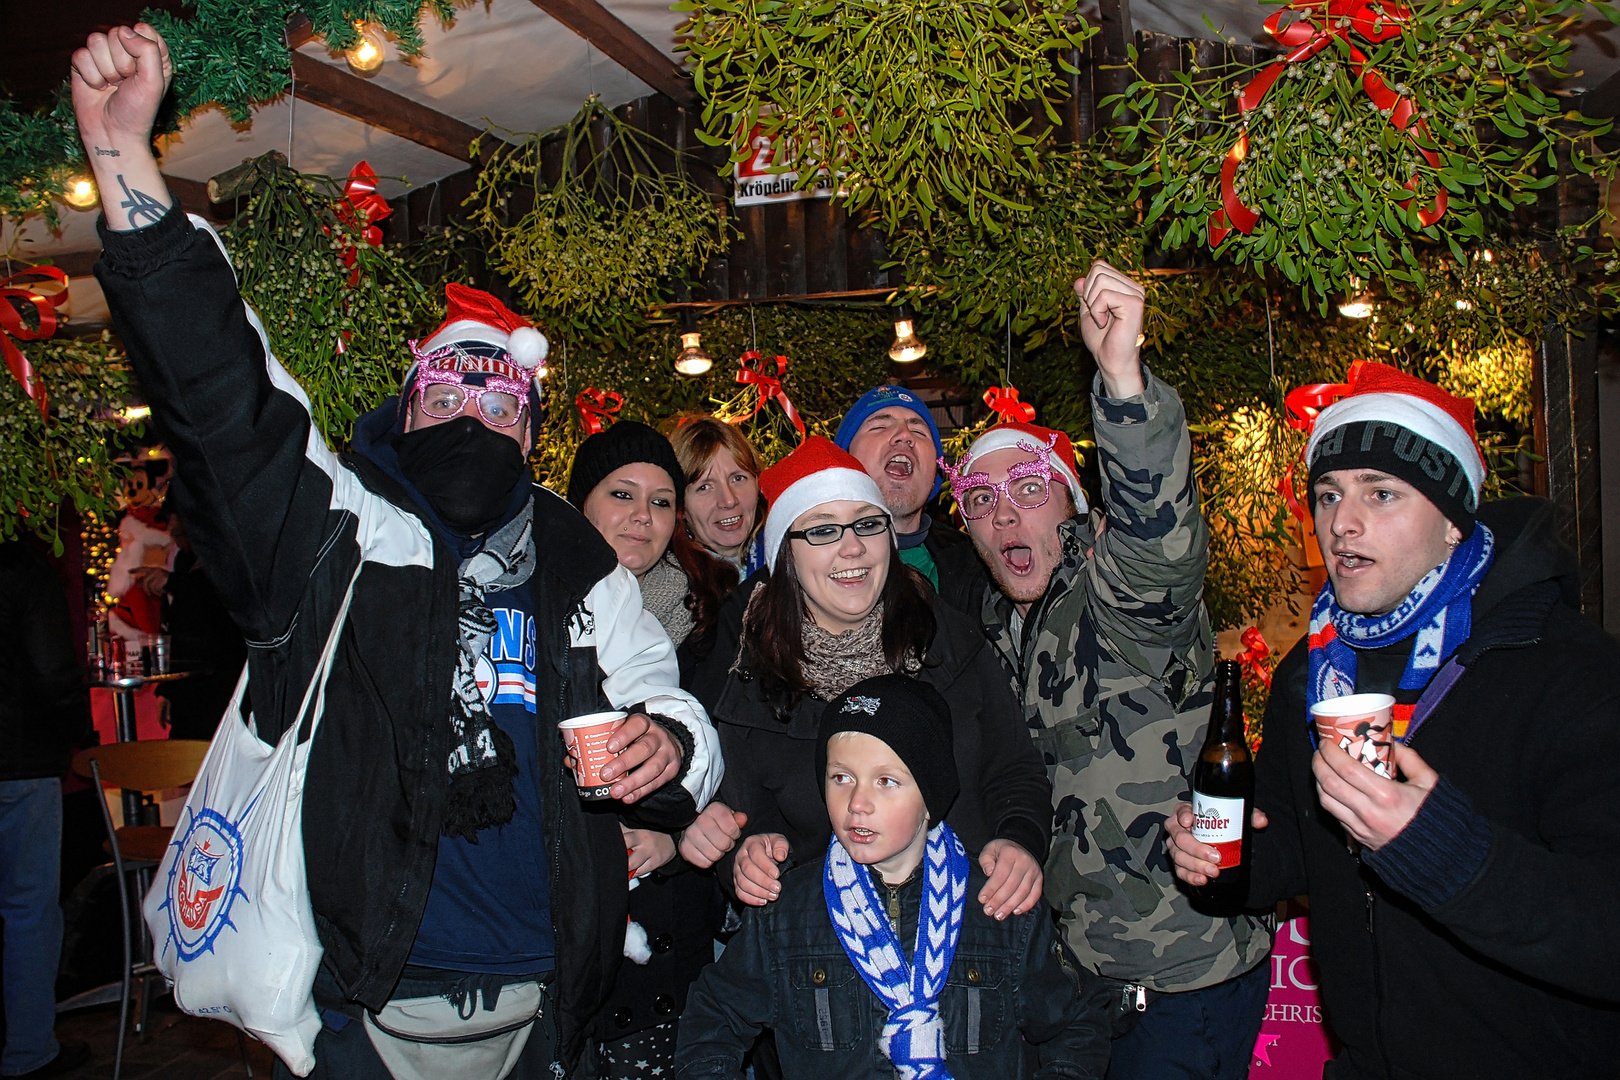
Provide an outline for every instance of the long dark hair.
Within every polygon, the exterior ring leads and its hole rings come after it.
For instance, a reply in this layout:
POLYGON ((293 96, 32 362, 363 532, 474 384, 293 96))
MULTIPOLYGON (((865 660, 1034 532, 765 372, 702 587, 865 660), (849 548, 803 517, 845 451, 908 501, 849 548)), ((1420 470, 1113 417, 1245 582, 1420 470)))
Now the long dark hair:
POLYGON ((739 584, 739 571, 730 561, 712 555, 688 534, 683 511, 678 513, 670 547, 676 560, 687 576, 689 590, 684 602, 694 621, 691 636, 701 639, 714 624, 722 605, 739 584))
MULTIPOLYGON (((759 586, 760 594, 752 603, 742 633, 752 673, 759 677, 766 695, 786 705, 812 689, 802 670, 804 624, 811 618, 796 569, 791 540, 784 538, 771 576, 759 586)), ((883 605, 882 650, 890 668, 901 671, 909 658, 924 659, 937 631, 932 591, 920 576, 901 560, 898 550, 891 544, 888 574, 880 600, 883 605)))

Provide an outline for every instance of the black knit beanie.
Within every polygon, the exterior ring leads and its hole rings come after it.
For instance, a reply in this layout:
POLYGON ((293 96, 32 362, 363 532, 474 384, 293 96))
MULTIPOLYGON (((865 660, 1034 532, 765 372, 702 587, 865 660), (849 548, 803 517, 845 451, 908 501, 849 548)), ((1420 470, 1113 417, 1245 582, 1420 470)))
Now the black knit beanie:
POLYGON ((590 436, 579 446, 572 465, 567 490, 567 501, 581 509, 586 498, 599 483, 614 471, 628 464, 642 462, 658 466, 669 475, 674 487, 676 508, 681 509, 684 499, 684 473, 668 439, 646 425, 628 419, 613 423, 602 432, 590 436))
POLYGON ((829 702, 823 712, 816 752, 816 783, 824 798, 828 740, 835 734, 858 731, 880 739, 892 749, 911 772, 924 799, 932 823, 941 823, 959 792, 959 780, 954 757, 950 709, 943 697, 932 686, 905 675, 889 674, 863 680, 829 702))
POLYGON ((1314 507, 1315 481, 1327 472, 1349 469, 1372 469, 1407 482, 1432 502, 1459 530, 1465 540, 1472 534, 1478 504, 1474 490, 1460 461, 1447 449, 1402 426, 1387 420, 1354 421, 1329 430, 1317 443, 1310 464, 1308 482, 1314 507))

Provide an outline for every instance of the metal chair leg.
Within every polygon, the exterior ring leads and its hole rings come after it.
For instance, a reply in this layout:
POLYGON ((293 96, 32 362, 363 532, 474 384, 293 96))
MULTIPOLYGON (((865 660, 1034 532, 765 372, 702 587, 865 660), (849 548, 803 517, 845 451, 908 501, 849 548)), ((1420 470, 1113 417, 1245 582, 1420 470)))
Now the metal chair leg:
POLYGON ((245 1033, 238 1029, 237 1031, 239 1046, 243 1061, 246 1075, 250 1080, 254 1077, 254 1073, 249 1055, 248 1045, 245 1033))
POLYGON ((128 1023, 131 989, 132 953, 132 929, 127 880, 116 830, 107 806, 98 763, 92 758, 91 768, 95 789, 109 840, 119 892, 121 915, 123 965, 119 1023, 112 1080, 120 1080, 126 1029, 128 1023))

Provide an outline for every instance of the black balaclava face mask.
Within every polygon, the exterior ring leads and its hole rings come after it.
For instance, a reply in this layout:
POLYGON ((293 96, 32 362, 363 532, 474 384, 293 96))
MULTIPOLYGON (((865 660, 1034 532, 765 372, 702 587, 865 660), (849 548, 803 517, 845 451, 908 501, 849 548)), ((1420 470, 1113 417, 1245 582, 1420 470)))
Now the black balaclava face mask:
POLYGON ((474 417, 462 416, 449 421, 417 429, 395 437, 400 470, 450 529, 475 536, 497 526, 511 505, 514 489, 526 479, 525 455, 517 440, 487 427, 474 417))

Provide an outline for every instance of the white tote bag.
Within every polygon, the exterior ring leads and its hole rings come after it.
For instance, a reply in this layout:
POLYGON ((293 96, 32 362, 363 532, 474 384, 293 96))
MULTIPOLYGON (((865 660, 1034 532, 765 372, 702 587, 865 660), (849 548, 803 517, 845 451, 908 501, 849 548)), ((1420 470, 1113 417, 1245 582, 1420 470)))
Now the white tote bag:
POLYGON ((173 984, 175 1003, 186 1013, 225 1020, 264 1042, 300 1077, 314 1068, 313 1046, 321 1024, 312 996, 312 986, 322 954, 308 890, 302 838, 302 796, 314 732, 324 709, 326 684, 358 576, 356 568, 295 722, 273 747, 257 737, 252 718, 242 719, 239 709, 248 679, 246 668, 204 760, 144 904, 144 916, 153 938, 156 964, 173 984), (309 740, 297 742, 305 715, 312 716, 309 740))

